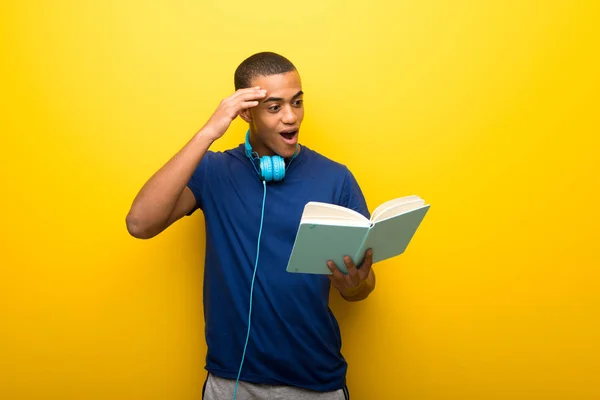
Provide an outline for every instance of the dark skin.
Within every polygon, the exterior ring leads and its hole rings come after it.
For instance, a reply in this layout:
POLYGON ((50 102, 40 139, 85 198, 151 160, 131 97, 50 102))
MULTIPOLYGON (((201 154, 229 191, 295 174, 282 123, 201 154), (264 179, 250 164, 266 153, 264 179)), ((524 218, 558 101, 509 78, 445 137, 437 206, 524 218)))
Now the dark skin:
POLYGON ((328 261, 328 267, 332 273, 329 277, 333 286, 339 291, 343 298, 349 301, 357 301, 364 300, 375 289, 375 275, 372 269, 372 251, 370 248, 365 254, 364 260, 358 268, 350 256, 344 257, 344 262, 349 274, 343 274, 332 261, 328 261))

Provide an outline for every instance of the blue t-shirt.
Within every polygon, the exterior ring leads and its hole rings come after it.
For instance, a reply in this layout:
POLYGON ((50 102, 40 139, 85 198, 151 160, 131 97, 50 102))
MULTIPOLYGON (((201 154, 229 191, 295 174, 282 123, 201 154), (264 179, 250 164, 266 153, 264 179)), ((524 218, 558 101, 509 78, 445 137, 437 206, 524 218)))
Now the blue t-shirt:
MULTIPOLYGON (((347 365, 341 353, 341 339, 338 324, 328 305, 330 282, 327 276, 287 273, 286 268, 304 207, 308 201, 326 202, 348 207, 368 217, 369 213, 363 194, 351 172, 345 167, 303 146, 297 157, 290 162, 283 181, 267 183, 265 210, 258 265, 254 287, 251 331, 240 379, 257 383, 296 386, 318 391, 336 390, 344 387, 347 365)), ((205 334, 207 344, 206 369, 216 376, 236 379, 246 339, 251 281, 255 263, 263 197, 263 184, 244 151, 244 145, 222 152, 207 151, 188 184, 205 216, 206 246, 204 285, 205 334)))

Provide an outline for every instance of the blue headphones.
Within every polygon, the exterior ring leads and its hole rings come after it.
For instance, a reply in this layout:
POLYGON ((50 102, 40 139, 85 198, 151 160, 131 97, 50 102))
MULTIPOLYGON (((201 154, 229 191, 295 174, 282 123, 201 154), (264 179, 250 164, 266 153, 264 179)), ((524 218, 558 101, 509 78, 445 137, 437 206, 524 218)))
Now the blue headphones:
MULTIPOLYGON (((276 181, 280 181, 284 179, 286 170, 286 165, 284 159, 279 155, 259 157, 257 153, 253 151, 249 141, 250 134, 250 130, 248 130, 246 135, 245 144, 245 150, 246 154, 251 161, 253 166, 260 177, 264 182, 276 181), (255 159, 259 160, 259 166, 260 170, 256 170, 255 159)), ((298 153, 298 145, 296 145, 296 151, 290 161, 294 159, 298 153)))

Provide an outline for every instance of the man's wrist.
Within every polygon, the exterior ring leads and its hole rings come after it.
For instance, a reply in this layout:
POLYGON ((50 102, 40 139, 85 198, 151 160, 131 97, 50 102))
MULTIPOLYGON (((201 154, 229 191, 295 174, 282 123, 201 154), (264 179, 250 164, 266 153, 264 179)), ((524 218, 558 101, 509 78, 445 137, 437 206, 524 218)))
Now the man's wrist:
POLYGON ((215 135, 214 129, 208 126, 205 126, 199 130, 196 134, 194 138, 196 140, 202 142, 208 146, 213 145, 211 144, 219 138, 215 135))
POLYGON ((361 281, 359 285, 355 287, 347 288, 341 291, 341 295, 345 298, 352 298, 358 295, 364 291, 368 285, 368 279, 364 279, 366 280, 361 281))
POLYGON ((339 291, 342 297, 349 301, 359 301, 364 299, 368 297, 370 293, 374 290, 375 286, 375 275, 373 270, 371 269, 367 277, 359 283, 359 285, 355 287, 342 290, 339 291))

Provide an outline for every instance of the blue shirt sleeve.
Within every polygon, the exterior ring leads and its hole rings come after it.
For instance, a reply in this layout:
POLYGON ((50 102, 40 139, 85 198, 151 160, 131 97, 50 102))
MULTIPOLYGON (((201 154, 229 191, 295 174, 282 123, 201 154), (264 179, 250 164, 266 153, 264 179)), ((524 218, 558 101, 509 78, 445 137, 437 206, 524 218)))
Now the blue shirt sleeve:
POLYGON ((203 194, 205 190, 208 175, 208 171, 213 152, 207 151, 196 168, 186 186, 189 187, 195 197, 196 203, 195 207, 187 214, 188 216, 194 213, 198 209, 203 209, 203 194))
POLYGON ((366 218, 370 218, 370 213, 361 189, 355 178, 349 169, 346 167, 346 175, 343 182, 341 205, 358 212, 365 216, 366 218))

